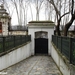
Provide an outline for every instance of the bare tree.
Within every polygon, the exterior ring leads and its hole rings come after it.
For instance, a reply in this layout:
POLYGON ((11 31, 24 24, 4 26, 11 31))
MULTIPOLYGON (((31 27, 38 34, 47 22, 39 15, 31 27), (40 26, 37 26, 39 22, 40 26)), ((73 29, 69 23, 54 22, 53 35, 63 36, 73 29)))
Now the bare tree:
POLYGON ((34 6, 36 10, 36 20, 39 21, 39 14, 43 4, 44 0, 33 0, 33 1, 35 4, 35 6, 34 6))
POLYGON ((39 14, 42 4, 44 0, 39 0, 41 1, 37 0, 36 1, 36 19, 38 22, 39 18, 39 14))
POLYGON ((27 22, 27 13, 29 2, 30 1, 24 0, 11 0, 12 4, 15 8, 17 15, 18 20, 18 24, 20 25, 24 24, 25 26, 27 22))
POLYGON ((24 17, 22 17, 24 22, 23 23, 25 26, 27 22, 26 18, 27 20, 27 11, 28 5, 28 1, 24 1, 22 5, 23 13, 22 12, 23 16, 24 17))
POLYGON ((31 2, 29 5, 31 13, 31 16, 33 22, 33 16, 32 9, 31 2))
POLYGON ((45 20, 52 20, 52 15, 54 10, 52 6, 48 1, 44 1, 45 7, 45 20))
POLYGON ((18 2, 15 0, 11 0, 13 6, 15 7, 17 15, 18 21, 19 25, 20 23, 20 19, 19 14, 20 10, 18 10, 18 2))
POLYGON ((62 4, 62 0, 57 0, 56 4, 55 5, 55 0, 47 0, 48 2, 52 4, 56 13, 57 19, 57 26, 56 27, 57 35, 61 36, 59 35, 61 35, 60 32, 60 28, 59 30, 61 20, 63 16, 64 17, 67 13, 68 15, 69 11, 62 14, 61 12, 62 4))
POLYGON ((67 33, 69 28, 72 24, 75 19, 75 15, 74 4, 74 0, 71 0, 72 2, 71 6, 72 4, 71 9, 71 18, 69 22, 65 25, 64 32, 64 36, 67 36, 67 33))

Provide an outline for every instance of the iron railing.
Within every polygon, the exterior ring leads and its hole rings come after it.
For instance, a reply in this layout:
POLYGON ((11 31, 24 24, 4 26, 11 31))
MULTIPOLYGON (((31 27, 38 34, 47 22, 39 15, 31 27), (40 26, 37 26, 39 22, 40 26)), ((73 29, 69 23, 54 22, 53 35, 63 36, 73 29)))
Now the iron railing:
POLYGON ((52 41, 61 53, 66 56, 66 57, 70 62, 71 63, 75 65, 75 38, 65 37, 60 36, 52 35, 52 41))
POLYGON ((28 43, 26 42, 31 41, 31 35, 19 35, 15 36, 10 36, 4 37, 0 37, 0 53, 4 52, 8 50, 12 50, 11 49, 23 44, 28 43))

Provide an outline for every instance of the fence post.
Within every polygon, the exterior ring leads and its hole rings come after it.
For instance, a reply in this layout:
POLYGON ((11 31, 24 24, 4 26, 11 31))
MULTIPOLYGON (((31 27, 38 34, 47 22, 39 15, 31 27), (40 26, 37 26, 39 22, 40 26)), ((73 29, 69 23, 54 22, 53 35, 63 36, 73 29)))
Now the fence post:
POLYGON ((5 37, 3 37, 3 53, 5 50, 5 37))
POLYGON ((25 37, 25 43, 27 43, 27 34, 25 37))
POLYGON ((13 36, 14 38, 14 48, 15 46, 15 36, 13 36))
POLYGON ((20 35, 20 46, 22 43, 22 35, 20 35))
POLYGON ((31 40, 31 34, 30 36, 30 42, 31 40))
POLYGON ((62 36, 61 38, 61 54, 62 52, 62 36))
POLYGON ((58 36, 56 36, 56 45, 58 49, 58 36))
POLYGON ((72 62, 72 38, 70 38, 70 44, 69 48, 70 46, 69 50, 70 54, 69 52, 69 59, 71 64, 72 62))

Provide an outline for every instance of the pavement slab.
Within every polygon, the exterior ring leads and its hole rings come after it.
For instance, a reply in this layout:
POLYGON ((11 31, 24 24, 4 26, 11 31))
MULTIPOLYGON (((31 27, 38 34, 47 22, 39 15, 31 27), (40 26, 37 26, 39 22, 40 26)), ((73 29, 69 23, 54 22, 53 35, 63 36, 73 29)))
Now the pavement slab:
MULTIPOLYGON (((5 69, 2 71, 0 72, 7 72, 7 74, 5 75, 62 75, 56 65, 51 57, 46 55, 39 55, 35 56, 32 56, 14 65, 6 69, 5 69)), ((1 75, 1 74, 0 73, 0 75, 1 75)), ((3 75, 3 74, 2 73, 2 75, 3 75)))

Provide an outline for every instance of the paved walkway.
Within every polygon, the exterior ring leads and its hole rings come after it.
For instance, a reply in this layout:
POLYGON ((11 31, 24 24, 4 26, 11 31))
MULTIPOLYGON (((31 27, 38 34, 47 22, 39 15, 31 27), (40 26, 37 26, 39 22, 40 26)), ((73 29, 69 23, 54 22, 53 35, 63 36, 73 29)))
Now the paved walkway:
MULTIPOLYGON (((7 72, 7 75, 61 75, 60 72, 55 64, 50 56, 34 56, 27 58, 27 59, 22 61, 22 62, 19 63, 14 65, 15 66, 12 66, 2 71, 3 72, 7 72)), ((2 75, 3 75, 3 74, 2 73, 2 75)))

